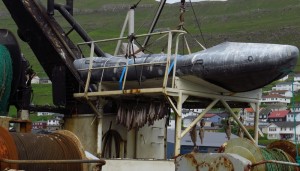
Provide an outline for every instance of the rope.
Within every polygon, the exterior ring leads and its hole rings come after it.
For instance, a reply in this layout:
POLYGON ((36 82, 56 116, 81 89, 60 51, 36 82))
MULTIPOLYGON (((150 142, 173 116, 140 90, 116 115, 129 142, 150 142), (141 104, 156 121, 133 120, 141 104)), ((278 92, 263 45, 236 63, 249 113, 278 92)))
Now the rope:
MULTIPOLYGON (((269 160, 283 161, 290 162, 289 158, 285 155, 283 151, 279 149, 271 149, 261 148, 262 155, 263 157, 266 161, 269 160)), ((290 171, 294 170, 294 167, 289 165, 280 164, 276 163, 266 163, 265 166, 266 166, 266 170, 271 171, 290 171)))
POLYGON ((1 67, 0 73, 1 77, 0 75, 0 116, 2 115, 6 115, 7 112, 8 102, 10 95, 11 86, 12 76, 12 63, 9 52, 5 46, 1 45, 0 46, 0 69, 1 67))
MULTIPOLYGON (((192 4, 191 0, 190 1, 191 6, 196 22, 201 35, 201 37, 204 43, 205 47, 207 46, 207 45, 203 36, 203 35, 200 25, 199 21, 197 17, 194 9, 192 4)), ((197 43, 199 43, 198 40, 197 43)), ((201 46, 203 47, 202 44, 201 46)))

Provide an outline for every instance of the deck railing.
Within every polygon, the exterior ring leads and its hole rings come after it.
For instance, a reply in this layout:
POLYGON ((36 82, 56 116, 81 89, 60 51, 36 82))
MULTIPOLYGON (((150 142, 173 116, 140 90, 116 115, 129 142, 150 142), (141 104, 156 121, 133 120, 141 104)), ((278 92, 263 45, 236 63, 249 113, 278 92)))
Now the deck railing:
MULTIPOLYGON (((79 43, 78 46, 86 45, 90 45, 91 48, 90 51, 89 67, 86 69, 80 69, 77 71, 84 71, 88 70, 88 73, 85 86, 84 93, 87 93, 88 91, 89 86, 92 73, 93 70, 99 70, 103 69, 102 74, 99 84, 101 87, 103 75, 105 69, 122 68, 124 68, 123 69, 119 82, 120 86, 120 90, 124 91, 126 83, 127 77, 128 68, 131 67, 140 66, 144 66, 158 64, 166 64, 165 72, 164 74, 162 87, 165 88, 167 87, 170 72, 173 70, 172 77, 172 82, 171 87, 174 88, 175 80, 175 76, 177 57, 178 52, 179 38, 186 33, 185 31, 177 30, 172 30, 170 31, 159 32, 155 33, 138 35, 134 36, 136 38, 148 36, 161 35, 166 35, 168 36, 167 53, 167 60, 164 62, 143 63, 141 64, 130 64, 129 62, 129 58, 127 58, 126 63, 126 65, 121 66, 97 67, 93 68, 93 61, 92 61, 94 56, 95 44, 99 43, 115 41, 128 39, 128 37, 113 38, 109 39, 99 40, 87 42, 79 43), (176 39, 175 46, 174 59, 171 64, 172 47, 173 35, 175 33, 177 34, 176 39)), ((129 44, 129 47, 131 47, 131 44, 129 44)), ((131 43, 133 42, 128 42, 131 43)))

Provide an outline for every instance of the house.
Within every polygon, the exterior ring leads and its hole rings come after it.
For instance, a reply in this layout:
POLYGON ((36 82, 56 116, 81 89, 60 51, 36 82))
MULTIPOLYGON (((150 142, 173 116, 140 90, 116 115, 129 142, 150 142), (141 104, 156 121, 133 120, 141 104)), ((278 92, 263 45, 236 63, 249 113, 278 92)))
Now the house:
MULTIPOLYGON (((197 132, 197 136, 196 140, 197 149, 198 147, 200 153, 216 153, 221 146, 222 145, 228 140, 225 133, 221 132, 209 132, 205 131, 204 133, 204 137, 203 144, 200 143, 200 139, 198 135, 198 129, 197 132)), ((170 159, 174 157, 174 147, 175 131, 173 130, 169 130, 168 128, 167 133, 167 158, 170 159)), ((181 149, 180 154, 184 154, 189 153, 193 150, 194 147, 189 134, 188 132, 186 135, 182 137, 181 142, 181 149)), ((233 134, 232 133, 231 138, 232 139, 237 138, 239 137, 233 134)))
POLYGON ((287 122, 294 122, 294 116, 297 123, 299 121, 300 123, 300 113, 298 112, 289 112, 287 116, 287 122))
POLYGON ((268 93, 270 94, 278 94, 285 97, 289 98, 293 97, 293 95, 292 91, 288 90, 273 90, 268 93))
POLYGON ((300 81, 300 73, 298 73, 294 75, 294 81, 298 81, 296 82, 300 81))
POLYGON ((204 115, 203 118, 206 122, 208 122, 220 124, 222 119, 222 117, 216 114, 215 114, 208 113, 204 115))
POLYGON ((37 112, 37 116, 50 116, 55 114, 56 113, 50 112, 37 112))
POLYGON ((280 128, 274 123, 271 123, 267 126, 262 128, 262 132, 265 134, 267 134, 267 139, 279 139, 279 132, 280 128))
POLYGON ((268 117, 272 111, 270 108, 262 108, 259 113, 259 118, 260 122, 266 122, 268 118, 268 117))
POLYGON ((40 78, 39 81, 40 84, 51 84, 52 83, 49 78, 45 78, 47 77, 43 78, 40 78))
POLYGON ((276 86, 271 89, 274 90, 288 90, 292 91, 293 88, 293 91, 298 91, 300 88, 300 83, 298 82, 282 82, 277 84, 276 85, 276 86))
MULTIPOLYGON (((270 123, 268 126, 263 128, 262 131, 263 133, 267 134, 267 138, 270 139, 287 140, 294 141, 295 136, 294 138, 295 131, 294 127, 295 127, 293 122, 278 122, 274 123, 270 123)), ((297 133, 296 139, 299 140, 300 134, 300 122, 296 122, 296 135, 297 133)))
POLYGON ((254 125, 254 121, 255 111, 251 108, 243 108, 240 112, 240 116, 243 117, 244 121, 243 124, 247 126, 249 126, 254 125))
POLYGON ((190 109, 195 113, 200 113, 205 109, 190 109))
POLYGON ((196 117, 197 116, 188 116, 182 119, 183 125, 184 128, 188 127, 196 117))
POLYGON ((197 113, 192 110, 186 109, 182 109, 182 118, 184 118, 190 116, 196 116, 199 114, 197 113))
POLYGON ((287 117, 286 119, 287 114, 291 111, 287 110, 283 110, 279 111, 272 111, 269 116, 267 120, 269 122, 279 122, 286 121, 287 117))
POLYGON ((47 127, 47 121, 35 121, 37 122, 32 122, 32 129, 36 130, 41 129, 46 129, 47 127))
POLYGON ((292 122, 275 122, 277 123, 274 123, 279 129, 278 133, 279 132, 278 136, 280 140, 287 140, 294 141, 295 137, 294 134, 295 136, 295 128, 296 130, 296 140, 299 141, 300 135, 300 122, 296 122, 296 124, 295 124, 292 122))
POLYGON ((39 84, 39 81, 40 79, 37 75, 33 77, 31 81, 31 84, 39 84))
POLYGON ((292 105, 291 109, 290 107, 291 112, 299 112, 300 114, 300 103, 294 103, 296 104, 292 105))
POLYGON ((47 121, 47 127, 48 131, 55 131, 61 129, 61 124, 62 126, 61 121, 60 119, 51 119, 47 121))
POLYGON ((219 116, 223 119, 230 117, 228 116, 230 115, 226 112, 222 112, 220 113, 214 113, 217 114, 219 116))
POLYGON ((288 97, 283 96, 279 94, 268 94, 270 95, 266 95, 262 96, 262 103, 269 104, 280 103, 289 104, 290 102, 290 98, 288 97))

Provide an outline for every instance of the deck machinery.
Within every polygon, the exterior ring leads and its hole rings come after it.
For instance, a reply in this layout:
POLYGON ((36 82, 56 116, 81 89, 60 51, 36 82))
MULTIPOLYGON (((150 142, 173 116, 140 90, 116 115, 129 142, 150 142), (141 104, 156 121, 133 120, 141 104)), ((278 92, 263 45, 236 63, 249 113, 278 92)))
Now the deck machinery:
MULTIPOLYGON (((78 136, 86 150, 98 157, 108 158, 103 170, 144 170, 186 170, 179 167, 187 165, 198 168, 219 170, 221 164, 223 170, 233 169, 238 170, 242 168, 250 170, 253 161, 242 155, 221 153, 215 156, 208 157, 211 161, 201 165, 201 160, 192 160, 193 164, 186 162, 190 160, 189 156, 181 157, 174 161, 166 160, 166 122, 170 109, 175 113, 176 125, 174 157, 180 155, 180 139, 194 127, 210 109, 216 106, 224 106, 243 130, 253 146, 257 148, 258 132, 258 115, 261 96, 261 90, 259 89, 247 92, 233 93, 223 88, 210 83, 194 76, 177 77, 171 63, 173 32, 177 33, 174 45, 178 48, 178 40, 185 32, 176 30, 159 33, 168 35, 168 45, 167 60, 162 64, 166 66, 162 78, 140 81, 126 81, 126 71, 128 67, 134 67, 152 65, 148 63, 137 65, 124 65, 124 71, 122 79, 115 81, 101 81, 96 83, 90 81, 91 73, 95 69, 90 61, 87 78, 83 79, 73 65, 74 60, 81 58, 82 54, 78 45, 74 44, 68 36, 71 31, 75 30, 86 43, 81 43, 90 46, 90 56, 107 56, 96 43, 103 41, 93 41, 75 20, 72 16, 73 10, 73 0, 67 0, 65 5, 54 4, 54 0, 48 0, 47 9, 39 2, 35 0, 3 0, 4 3, 18 27, 18 35, 23 41, 27 42, 52 82, 54 104, 60 107, 61 112, 65 114, 64 128, 73 132, 78 136), (255 111, 255 132, 254 137, 251 136, 230 107, 244 107, 251 106, 255 111), (191 108, 206 108, 185 130, 181 130, 182 112, 182 107, 191 108), (70 24, 72 28, 67 34, 54 18, 54 10, 58 10, 70 24), (123 126, 116 123, 124 123, 123 126), (157 113, 162 113, 160 117, 157 113)), ((102 70, 115 68, 115 66, 96 68, 102 70)), ((104 41, 127 39, 123 37, 104 41)), ((148 35, 135 36, 136 38, 148 36, 148 35)), ((149 33, 153 35, 157 33, 149 33)))

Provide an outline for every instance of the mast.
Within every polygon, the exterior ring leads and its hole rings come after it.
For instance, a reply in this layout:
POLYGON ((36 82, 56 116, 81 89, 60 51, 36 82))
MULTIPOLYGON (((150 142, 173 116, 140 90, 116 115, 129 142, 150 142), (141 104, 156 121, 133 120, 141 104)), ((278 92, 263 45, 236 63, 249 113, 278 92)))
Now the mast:
MULTIPOLYGON (((155 16, 154 17, 154 18, 148 32, 148 34, 152 33, 155 27, 160 16, 166 2, 166 0, 161 0, 161 1, 155 16)), ((143 47, 147 46, 148 43, 150 39, 150 35, 145 38, 142 48, 143 47)))

